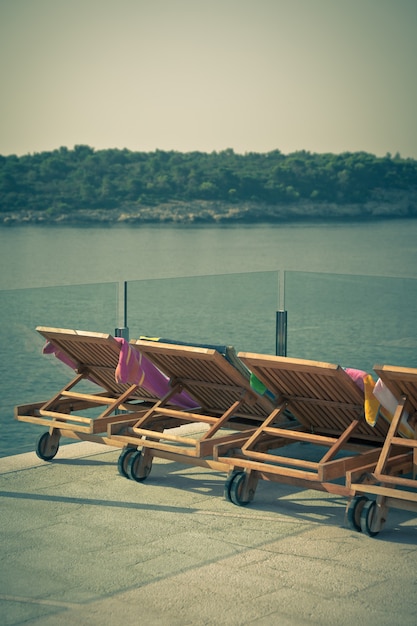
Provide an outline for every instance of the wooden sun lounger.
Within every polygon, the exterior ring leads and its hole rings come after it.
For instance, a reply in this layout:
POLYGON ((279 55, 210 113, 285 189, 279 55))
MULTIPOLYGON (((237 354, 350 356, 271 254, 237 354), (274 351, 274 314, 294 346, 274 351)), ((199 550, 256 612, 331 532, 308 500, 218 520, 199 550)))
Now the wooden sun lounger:
POLYGON ((229 465, 231 473, 225 487, 225 497, 237 505, 244 505, 253 499, 258 479, 262 479, 325 491, 340 495, 351 494, 344 481, 346 471, 377 459, 388 428, 386 424, 378 423, 374 429, 364 420, 364 393, 339 365, 306 360, 247 353, 238 353, 239 357, 254 374, 276 395, 279 405, 242 446, 237 455, 225 454, 221 444, 215 449, 215 459, 229 465), (299 422, 292 429, 282 428, 276 421, 277 414, 288 408, 299 422), (294 447, 297 443, 312 446, 298 446, 297 458, 293 457, 294 447), (313 449, 315 458, 319 460, 311 460, 313 449))
MULTIPOLYGON (((355 493, 347 508, 347 515, 350 527, 355 530, 363 532, 369 536, 374 536, 380 532, 386 520, 389 508, 394 508, 417 512, 417 369, 385 365, 383 366, 375 365, 374 370, 381 380, 396 398, 398 404, 394 414, 383 446, 377 462, 347 473, 347 485, 355 493), (406 438, 400 435, 401 424, 408 413, 407 421, 414 433, 414 437, 406 438), (374 497, 368 500, 368 495, 374 497)), ((383 421, 383 417, 379 416, 378 421, 383 421)))
POLYGON ((271 412, 274 406, 271 400, 258 394, 251 388, 249 380, 218 352, 214 349, 138 340, 130 344, 170 378, 171 392, 157 402, 137 421, 129 420, 124 424, 110 424, 108 428, 109 439, 131 447, 142 448, 135 457, 129 459, 126 470, 129 477, 139 481, 144 480, 150 472, 152 460, 155 456, 187 464, 203 466, 218 470, 227 471, 228 467, 212 459, 213 447, 222 441, 225 450, 241 444, 271 412), (182 389, 196 401, 196 409, 182 410, 167 406, 170 397, 182 389), (186 433, 173 429, 179 422, 183 425, 198 424, 199 434, 186 433), (171 420, 171 424, 166 423, 164 432, 160 427, 161 416, 171 420))
POLYGON ((59 351, 60 357, 69 365, 75 369, 75 374, 68 383, 47 401, 22 405, 15 407, 15 417, 18 421, 36 424, 47 427, 49 431, 44 433, 39 439, 36 451, 39 457, 45 460, 51 460, 57 453, 61 436, 75 439, 92 441, 110 445, 119 445, 114 441, 110 442, 107 436, 107 427, 109 423, 125 420, 128 413, 137 417, 142 413, 147 402, 156 400, 146 390, 135 384, 118 384, 115 380, 115 371, 119 361, 120 345, 112 335, 76 330, 53 328, 39 326, 36 330, 49 342, 53 350, 59 351), (98 392, 92 384, 92 391, 86 391, 86 379, 98 385, 98 392))

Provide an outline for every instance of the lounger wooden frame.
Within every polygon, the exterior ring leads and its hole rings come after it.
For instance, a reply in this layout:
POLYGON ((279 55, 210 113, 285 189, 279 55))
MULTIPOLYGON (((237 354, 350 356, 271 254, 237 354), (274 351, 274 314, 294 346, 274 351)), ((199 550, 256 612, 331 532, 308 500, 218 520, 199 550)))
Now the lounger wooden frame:
MULTIPOLYGON (((351 527, 372 536, 378 534, 386 521, 389 509, 394 508, 417 512, 417 369, 386 365, 374 365, 374 371, 395 397, 398 403, 377 462, 352 471, 347 472, 346 484, 353 492, 354 497, 348 504, 347 510, 351 520, 351 527), (407 439, 399 434, 400 424, 406 411, 408 415, 408 422, 415 430, 414 438, 407 439), (371 495, 373 499, 366 498, 371 495)), ((379 421, 384 419, 379 416, 379 421)))
POLYGON ((37 450, 38 455, 50 461, 57 452, 60 436, 118 446, 117 442, 107 439, 107 428, 110 423, 118 422, 126 419, 126 413, 139 417, 149 401, 156 401, 146 390, 134 384, 118 384, 115 380, 115 372, 119 359, 120 345, 112 335, 100 333, 39 326, 36 330, 75 366, 75 374, 70 381, 47 401, 21 405, 15 408, 15 418, 19 421, 41 425, 49 428, 49 437, 44 437, 37 450), (87 380, 96 383, 101 391, 93 392, 80 391, 81 383, 87 380), (98 408, 103 410, 94 417, 88 416, 88 410, 98 408))
POLYGON ((280 404, 260 426, 252 436, 243 442, 238 455, 225 455, 221 444, 215 449, 215 458, 229 465, 232 473, 225 489, 225 496, 237 505, 247 504, 254 496, 258 480, 262 479, 325 491, 340 495, 349 495, 350 491, 344 481, 347 470, 377 460, 387 431, 387 425, 379 423, 376 428, 369 427, 364 418, 364 394, 346 372, 338 365, 314 361, 248 353, 239 353, 239 357, 254 374, 275 394, 280 404), (324 447, 327 451, 317 460, 311 460, 312 447, 303 448, 300 458, 295 458, 283 449, 291 443, 305 443, 324 447), (288 409, 295 417, 299 424, 291 429, 282 429, 276 421, 277 413, 288 409))
POLYGON ((273 409, 274 405, 267 397, 258 395, 251 387, 249 380, 219 353, 212 349, 139 340, 130 342, 132 346, 140 352, 170 378, 171 391, 156 403, 138 420, 134 421, 129 418, 125 423, 109 424, 108 437, 127 446, 141 447, 149 470, 152 457, 156 456, 187 464, 198 465, 226 471, 228 467, 211 459, 214 446, 221 442, 226 449, 233 447, 236 439, 249 436, 273 409), (167 406, 169 398, 183 389, 198 403, 198 408, 186 411, 167 406), (197 424, 202 425, 199 434, 185 434, 180 431, 173 431, 179 422, 183 425, 197 424), (167 427, 162 433, 159 424, 162 416, 172 421, 172 428, 167 427))

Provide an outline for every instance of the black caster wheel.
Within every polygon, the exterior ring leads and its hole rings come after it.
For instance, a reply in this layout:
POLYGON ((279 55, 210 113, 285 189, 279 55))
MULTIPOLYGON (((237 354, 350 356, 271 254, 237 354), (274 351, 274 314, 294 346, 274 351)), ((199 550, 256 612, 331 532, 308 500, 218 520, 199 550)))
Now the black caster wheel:
POLYGON ((44 432, 38 439, 36 447, 36 453, 39 458, 45 461, 51 461, 56 455, 59 449, 59 438, 55 436, 51 436, 49 432, 44 432))
POLYGON ((365 504, 368 500, 366 496, 362 495, 360 496, 355 496, 349 504, 347 511, 347 521, 348 527, 352 530, 359 532, 362 530, 360 521, 361 515, 362 510, 365 504))
POLYGON ((369 500, 363 507, 361 512, 360 519, 361 528, 362 532, 370 537, 374 537, 378 534, 380 529, 376 529, 374 522, 377 511, 377 503, 373 500, 369 500))
POLYGON ((238 506, 245 506, 249 504, 249 500, 244 500, 242 497, 242 493, 247 477, 245 471, 241 471, 232 474, 230 478, 230 483, 228 489, 228 499, 234 504, 238 506))
POLYGON ((236 476, 244 472, 241 471, 243 470, 234 470, 229 476, 226 481, 224 487, 224 498, 230 502, 232 503, 231 495, 230 493, 231 487, 236 476))
POLYGON ((123 449, 119 456, 118 463, 118 471, 121 476, 125 478, 130 478, 129 471, 129 460, 132 454, 136 452, 136 448, 130 448, 128 447, 123 449))
POLYGON ((128 463, 128 469, 129 477, 134 480, 138 482, 143 482, 149 476, 151 469, 151 465, 145 465, 144 462, 143 456, 141 451, 137 451, 129 456, 128 463))

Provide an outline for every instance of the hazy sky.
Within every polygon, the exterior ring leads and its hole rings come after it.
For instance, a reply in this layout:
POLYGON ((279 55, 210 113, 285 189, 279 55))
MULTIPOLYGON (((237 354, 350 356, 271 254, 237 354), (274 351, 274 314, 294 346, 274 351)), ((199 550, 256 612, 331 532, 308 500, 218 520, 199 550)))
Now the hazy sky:
POLYGON ((303 149, 313 152, 365 151, 381 156, 390 153, 417 159, 417 0, 0 0, 0 155, 24 154, 83 144, 96 148, 125 148, 142 151, 167 150, 211 152, 231 148, 240 153, 281 150, 284 154, 303 149))

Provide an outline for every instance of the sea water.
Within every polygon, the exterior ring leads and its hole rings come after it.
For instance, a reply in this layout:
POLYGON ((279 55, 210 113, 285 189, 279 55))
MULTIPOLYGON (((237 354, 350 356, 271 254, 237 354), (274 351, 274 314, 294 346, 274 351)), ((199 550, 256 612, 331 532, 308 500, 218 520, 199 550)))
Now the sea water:
POLYGON ((32 450, 41 428, 13 420, 14 405, 47 399, 70 379, 71 371, 51 357, 42 356, 43 340, 34 328, 40 325, 114 333, 115 329, 127 324, 131 338, 148 335, 187 341, 234 345, 237 350, 276 353, 275 323, 276 310, 286 310, 288 317, 288 356, 328 361, 371 371, 374 364, 381 363, 417 367, 417 219, 370 223, 267 225, 224 227, 185 227, 165 226, 93 228, 23 226, 0 229, 0 317, 1 323, 0 396, 1 456, 32 450))

